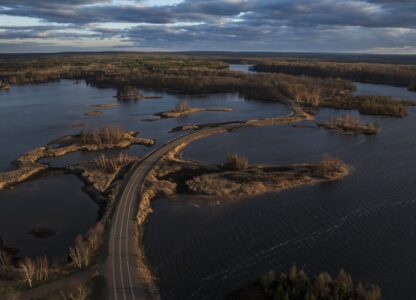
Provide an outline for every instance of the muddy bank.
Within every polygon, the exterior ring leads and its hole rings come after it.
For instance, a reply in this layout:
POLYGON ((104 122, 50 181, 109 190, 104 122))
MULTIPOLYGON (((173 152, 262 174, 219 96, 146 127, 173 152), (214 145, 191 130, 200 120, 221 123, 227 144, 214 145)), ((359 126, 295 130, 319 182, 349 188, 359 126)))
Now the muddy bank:
POLYGON ((292 113, 286 116, 280 117, 275 117, 259 119, 253 119, 245 121, 241 120, 232 121, 226 122, 208 123, 202 124, 190 124, 179 126, 172 128, 170 132, 175 132, 193 130, 197 130, 205 128, 215 127, 240 124, 241 128, 251 126, 260 126, 277 125, 282 124, 302 121, 307 120, 313 120, 314 116, 311 115, 304 112, 295 114, 292 113))
POLYGON ((120 106, 116 103, 110 103, 106 104, 99 104, 93 105, 93 107, 102 108, 114 108, 120 106))
POLYGON ((158 116, 161 118, 176 118, 184 116, 195 113, 206 112, 231 112, 234 110, 231 108, 191 108, 179 111, 174 110, 170 111, 162 112, 154 114, 154 116, 158 116))
POLYGON ((121 132, 119 138, 112 140, 106 140, 102 138, 97 134, 92 134, 86 138, 83 134, 71 136, 66 136, 53 141, 46 146, 40 147, 30 151, 17 158, 14 163, 17 166, 15 170, 0 173, 0 190, 20 183, 41 172, 48 169, 47 165, 36 162, 42 158, 53 157, 59 157, 69 153, 80 151, 94 151, 114 149, 124 149, 134 144, 139 144, 147 146, 153 146, 156 140, 137 137, 137 132, 129 131, 127 132, 121 132), (89 139, 94 137, 94 142, 89 139))
POLYGON ((90 117, 95 116, 99 116, 103 114, 103 112, 99 111, 92 111, 84 113, 84 116, 92 116, 90 117))

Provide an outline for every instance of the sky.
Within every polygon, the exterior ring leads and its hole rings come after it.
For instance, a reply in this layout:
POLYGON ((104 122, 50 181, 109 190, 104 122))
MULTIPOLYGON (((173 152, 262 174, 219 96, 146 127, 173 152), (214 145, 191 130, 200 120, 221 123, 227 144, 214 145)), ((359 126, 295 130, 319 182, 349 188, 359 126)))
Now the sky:
POLYGON ((351 53, 416 54, 416 0, 411 0, 0 0, 0 53, 52 52, 73 51, 250 51, 285 52, 336 52, 351 53))

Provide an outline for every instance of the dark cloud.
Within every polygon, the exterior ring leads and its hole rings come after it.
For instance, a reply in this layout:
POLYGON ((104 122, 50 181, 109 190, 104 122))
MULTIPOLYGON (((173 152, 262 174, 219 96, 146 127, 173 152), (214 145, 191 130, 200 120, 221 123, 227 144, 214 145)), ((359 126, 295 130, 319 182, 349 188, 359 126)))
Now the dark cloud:
POLYGON ((130 42, 127 46, 150 47, 177 50, 193 49, 204 50, 236 50, 236 46, 240 50, 297 51, 301 50, 314 51, 353 51, 363 49, 381 48, 414 47, 416 20, 414 13, 416 9, 416 1, 408 0, 257 0, 185 0, 177 5, 147 6, 140 1, 116 5, 111 0, 44 0, 40 1, 20 0, 0 0, 0 13, 11 16, 35 17, 47 22, 45 26, 29 28, 0 29, 0 39, 51 38, 59 38, 60 32, 62 39, 123 37, 130 42), (107 22, 127 22, 139 25, 129 29, 103 29, 95 25, 107 22), (76 32, 48 26, 48 22, 86 30, 91 32, 76 32))

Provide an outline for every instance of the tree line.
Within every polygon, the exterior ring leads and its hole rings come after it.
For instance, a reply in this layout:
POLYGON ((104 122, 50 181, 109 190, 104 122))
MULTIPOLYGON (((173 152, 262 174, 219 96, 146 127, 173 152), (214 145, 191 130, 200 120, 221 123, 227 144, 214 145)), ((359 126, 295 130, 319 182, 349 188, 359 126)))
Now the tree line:
POLYGON ((373 63, 350 63, 332 62, 312 60, 266 60, 253 66, 254 70, 262 72, 274 72, 295 75, 304 75, 322 77, 340 78, 362 82, 393 85, 406 87, 412 90, 416 90, 416 65, 400 65, 373 63))
POLYGON ((381 299, 381 290, 379 286, 375 285, 365 285, 360 282, 354 283, 350 274, 341 269, 337 276, 333 277, 327 272, 320 273, 316 276, 310 276, 302 269, 297 268, 295 264, 287 273, 283 273, 278 277, 274 271, 269 272, 255 282, 250 284, 229 296, 227 300, 246 300, 251 299, 266 300, 270 299, 277 300, 316 300, 320 299, 333 300, 377 300, 381 299), (254 299, 252 295, 256 295, 254 299))

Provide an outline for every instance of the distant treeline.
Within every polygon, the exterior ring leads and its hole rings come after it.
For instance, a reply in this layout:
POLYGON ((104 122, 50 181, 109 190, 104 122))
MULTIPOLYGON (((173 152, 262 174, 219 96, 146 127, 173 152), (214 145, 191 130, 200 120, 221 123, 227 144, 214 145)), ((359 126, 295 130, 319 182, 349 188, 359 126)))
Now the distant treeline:
MULTIPOLYGON (((406 116, 406 106, 411 103, 396 101, 382 97, 372 97, 364 99, 352 96, 351 91, 355 90, 355 86, 351 81, 334 78, 321 78, 323 71, 318 70, 327 70, 325 74, 331 77, 337 77, 337 73, 329 71, 336 70, 335 66, 345 66, 345 70, 361 70, 364 74, 371 73, 374 78, 393 78, 393 67, 389 65, 322 63, 303 62, 267 63, 256 64, 256 69, 270 71, 270 73, 254 73, 246 74, 241 72, 229 71, 227 63, 215 59, 180 56, 119 54, 109 55, 79 55, 45 56, 22 59, 0 59, 0 82, 7 88, 16 84, 33 83, 39 83, 62 79, 85 79, 88 84, 98 87, 112 87, 120 91, 131 91, 137 88, 148 88, 173 92, 182 92, 191 94, 214 93, 238 93, 244 97, 276 101, 282 101, 293 100, 304 106, 318 107, 323 106, 359 110, 363 113, 393 116, 406 116), (298 68, 291 66, 314 66, 308 67, 312 76, 294 76, 305 73, 298 68), (281 71, 281 64, 288 73, 294 74, 275 73, 272 71, 281 71), (363 66, 368 66, 373 68, 367 69, 363 66)), ((408 67, 410 73, 413 67, 408 67)))
POLYGON ((90 55, 86 56, 78 55, 58 57, 54 56, 30 59, 0 60, 0 79, 11 84, 38 83, 61 79, 85 79, 89 84, 99 87, 110 87, 119 88, 125 86, 136 86, 142 88, 151 88, 184 93, 236 92, 246 97, 270 100, 280 100, 291 99, 301 95, 311 101, 335 96, 346 90, 351 90, 355 87, 351 82, 343 80, 326 80, 310 77, 300 77, 282 74, 245 74, 228 70, 228 65, 221 61, 209 59, 175 56, 136 56, 127 54, 110 56, 90 55))
POLYGON ((416 66, 412 65, 375 64, 373 63, 349 63, 331 62, 311 60, 271 60, 258 63, 253 66, 254 70, 262 72, 269 72, 282 73, 294 75, 304 75, 322 77, 344 78, 344 79, 369 83, 385 84, 406 87, 412 90, 416 90, 416 66))
POLYGON ((247 300, 251 299, 262 300, 315 300, 319 299, 334 300, 377 300, 381 299, 381 290, 378 286, 372 285, 364 285, 360 282, 354 284, 350 275, 342 269, 335 278, 325 272, 313 277, 309 276, 305 271, 294 266, 291 270, 278 276, 272 271, 268 273, 257 281, 250 284, 229 296, 227 300, 247 300))

